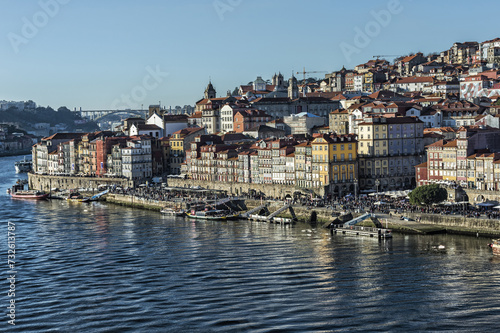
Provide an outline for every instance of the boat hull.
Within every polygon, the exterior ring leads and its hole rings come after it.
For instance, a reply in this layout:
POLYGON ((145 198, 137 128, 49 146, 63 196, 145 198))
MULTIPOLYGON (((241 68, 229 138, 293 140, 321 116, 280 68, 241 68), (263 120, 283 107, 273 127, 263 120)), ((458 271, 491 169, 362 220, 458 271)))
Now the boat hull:
POLYGON ((74 202, 90 202, 90 198, 68 198, 67 201, 74 202))
POLYGON ((185 212, 183 211, 179 211, 168 209, 164 209, 160 211, 162 212, 161 213, 166 216, 173 216, 180 217, 185 216, 185 212))
POLYGON ((16 173, 25 173, 30 171, 32 167, 32 165, 31 161, 19 161, 15 163, 15 167, 16 173))
POLYGON ((187 217, 195 219, 206 220, 222 220, 220 221, 237 219, 239 218, 239 214, 233 215, 213 216, 207 215, 199 215, 190 213, 186 213, 187 217))
POLYGON ((20 193, 22 194, 16 193, 11 193, 11 198, 15 199, 30 200, 43 200, 47 199, 49 195, 48 193, 40 194, 26 194, 20 193))
POLYGON ((189 213, 188 212, 187 217, 195 219, 206 220, 225 220, 227 219, 226 216, 202 216, 194 214, 194 215, 189 213))
POLYGON ((491 248, 494 255, 499 255, 500 257, 500 239, 495 239, 497 240, 492 240, 494 241, 490 244, 487 245, 491 248))

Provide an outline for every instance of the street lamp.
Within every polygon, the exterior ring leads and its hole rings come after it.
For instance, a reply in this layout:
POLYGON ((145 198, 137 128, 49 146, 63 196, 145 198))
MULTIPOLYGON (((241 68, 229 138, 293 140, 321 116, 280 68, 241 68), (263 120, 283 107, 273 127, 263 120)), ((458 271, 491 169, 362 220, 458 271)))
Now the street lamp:
POLYGON ((380 183, 379 179, 376 179, 375 182, 377 193, 377 201, 379 197, 379 187, 380 183))
POLYGON ((354 178, 355 194, 355 199, 357 202, 358 198, 357 189, 358 182, 357 178, 354 178))

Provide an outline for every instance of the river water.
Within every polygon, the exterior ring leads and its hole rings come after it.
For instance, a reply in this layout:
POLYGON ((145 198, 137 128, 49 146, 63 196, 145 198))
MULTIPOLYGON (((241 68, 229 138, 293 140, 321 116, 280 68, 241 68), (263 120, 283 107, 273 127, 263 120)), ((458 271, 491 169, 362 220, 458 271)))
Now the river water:
POLYGON ((57 201, 28 202, 11 199, 5 191, 18 177, 12 163, 21 157, 0 158, 0 210, 3 222, 0 232, 0 271, 3 275, 2 307, 4 312, 0 331, 39 332, 373 332, 447 331, 470 332, 498 331, 500 318, 500 259, 494 258, 486 245, 490 239, 445 235, 423 236, 394 235, 394 239, 380 242, 376 239, 351 236, 332 236, 325 230, 301 224, 290 227, 245 221, 223 222, 207 222, 162 216, 158 213, 99 203, 86 204, 57 201), (9 297, 10 277, 7 259, 8 223, 15 224, 15 296, 9 297), (15 299, 15 327, 8 323, 9 305, 15 299))

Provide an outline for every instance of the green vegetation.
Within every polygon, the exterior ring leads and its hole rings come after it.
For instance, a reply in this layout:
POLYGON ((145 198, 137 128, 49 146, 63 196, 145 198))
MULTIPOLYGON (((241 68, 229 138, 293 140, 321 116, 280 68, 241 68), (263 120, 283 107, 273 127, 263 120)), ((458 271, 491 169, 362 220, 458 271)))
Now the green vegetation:
POLYGON ((447 199, 447 193, 446 189, 442 188, 436 184, 428 185, 418 187, 409 194, 410 202, 412 204, 420 206, 428 206, 432 204, 436 204, 441 202, 447 199))
POLYGON ((24 130, 29 130, 33 129, 33 125, 37 123, 48 123, 52 126, 59 124, 65 124, 68 131, 73 131, 79 129, 85 132, 91 132, 99 129, 98 125, 94 122, 88 122, 84 124, 76 124, 75 122, 81 121, 83 120, 78 113, 70 111, 67 107, 60 107, 57 111, 49 107, 38 107, 32 110, 20 110, 14 107, 12 107, 5 111, 0 112, 0 123, 18 123, 24 130))

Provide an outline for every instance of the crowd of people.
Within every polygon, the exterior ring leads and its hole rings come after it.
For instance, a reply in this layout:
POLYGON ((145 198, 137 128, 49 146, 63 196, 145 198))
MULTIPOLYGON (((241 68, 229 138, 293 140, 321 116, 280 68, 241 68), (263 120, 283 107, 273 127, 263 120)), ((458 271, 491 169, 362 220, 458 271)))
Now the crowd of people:
MULTIPOLYGON (((479 218, 496 219, 500 218, 500 211, 495 210, 490 207, 478 207, 468 204, 442 205, 435 205, 423 207, 410 204, 409 199, 404 197, 376 196, 372 196, 364 195, 357 197, 350 195, 342 197, 336 197, 328 199, 319 198, 315 198, 311 195, 304 195, 294 198, 288 197, 284 200, 294 205, 304 206, 310 208, 325 208, 337 213, 347 212, 356 213, 366 212, 384 214, 403 218, 407 213, 426 214, 453 215, 474 218, 479 218)), ((159 201, 172 201, 181 203, 208 202, 212 202, 216 200, 220 200, 229 195, 226 192, 202 189, 176 188, 166 188, 159 186, 144 186, 132 188, 123 188, 116 186, 110 189, 111 193, 130 195, 141 198, 159 201)), ((266 196, 261 193, 255 193, 241 195, 240 199, 268 200, 274 200, 276 201, 284 199, 266 196)))

